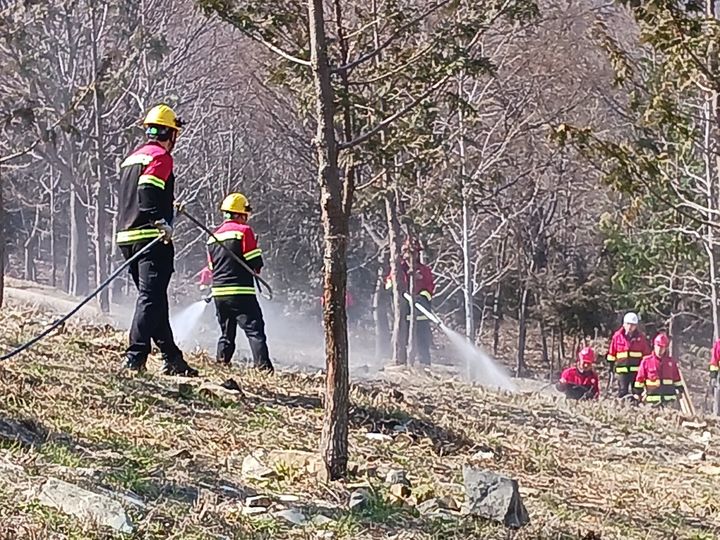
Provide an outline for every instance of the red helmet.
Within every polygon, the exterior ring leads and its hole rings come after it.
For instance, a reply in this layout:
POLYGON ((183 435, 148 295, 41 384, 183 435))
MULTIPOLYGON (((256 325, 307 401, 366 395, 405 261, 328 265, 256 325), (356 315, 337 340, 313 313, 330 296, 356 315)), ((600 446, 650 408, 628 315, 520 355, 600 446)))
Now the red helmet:
POLYGON ((596 356, 594 350, 589 347, 585 347, 580 350, 577 357, 578 361, 584 364, 593 364, 595 360, 596 356))
POLYGON ((656 336, 654 340, 654 344, 655 346, 664 347, 668 347, 670 342, 669 338, 667 334, 661 333, 656 336))

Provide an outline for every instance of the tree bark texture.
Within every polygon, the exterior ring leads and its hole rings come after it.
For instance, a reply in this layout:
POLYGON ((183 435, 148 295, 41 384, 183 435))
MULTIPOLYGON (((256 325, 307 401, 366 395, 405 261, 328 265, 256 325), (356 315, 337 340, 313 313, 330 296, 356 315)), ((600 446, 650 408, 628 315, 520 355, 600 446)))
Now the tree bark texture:
POLYGON ((326 44, 324 11, 322 0, 308 0, 311 53, 311 67, 314 85, 317 122, 317 131, 315 143, 318 163, 318 177, 321 193, 321 208, 324 233, 324 246, 323 295, 324 299, 323 318, 326 352, 326 386, 325 409, 320 448, 325 467, 325 476, 328 481, 346 476, 348 456, 348 423, 349 401, 348 364, 348 342, 345 300, 346 288, 346 254, 348 227, 348 217, 343 208, 343 188, 338 171, 337 143, 334 128, 334 94, 331 83, 326 44))

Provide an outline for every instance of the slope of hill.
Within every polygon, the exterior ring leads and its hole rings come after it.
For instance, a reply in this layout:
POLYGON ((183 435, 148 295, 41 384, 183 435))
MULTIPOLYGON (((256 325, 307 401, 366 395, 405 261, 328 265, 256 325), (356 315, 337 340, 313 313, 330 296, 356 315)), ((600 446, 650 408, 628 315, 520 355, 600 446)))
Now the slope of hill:
MULTIPOLYGON (((717 488, 720 471, 720 429, 713 418, 687 423, 674 412, 628 408, 612 401, 573 405, 553 396, 534 394, 495 394, 429 371, 388 369, 378 381, 353 384, 350 447, 352 476, 346 481, 326 484, 317 479, 311 453, 317 447, 322 418, 322 376, 280 372, 272 378, 237 369, 219 370, 203 355, 190 358, 202 369, 203 381, 190 381, 158 376, 156 359, 145 376, 131 377, 117 370, 125 336, 108 325, 73 324, 0 368, 0 426, 0 538, 141 538, 145 539, 280 538, 394 538, 398 539, 495 538, 712 539, 720 534, 717 488), (462 465, 470 461, 517 479, 532 523, 517 532, 452 511, 453 503, 463 504, 462 465), (130 517, 125 534, 47 506, 47 489, 60 484, 59 479, 121 503, 130 517), (383 479, 390 469, 405 469, 412 484, 413 499, 402 505, 394 502, 383 479), (350 493, 362 486, 368 487, 369 503, 360 510, 349 510, 350 493), (443 497, 446 509, 426 513, 414 503, 428 497, 443 497), (231 377, 241 384, 242 394, 223 391, 212 385, 231 377), (261 495, 254 510, 242 504, 252 494, 261 495)), ((52 317, 41 310, 11 306, 0 311, 0 350, 4 351, 37 333, 52 317)))

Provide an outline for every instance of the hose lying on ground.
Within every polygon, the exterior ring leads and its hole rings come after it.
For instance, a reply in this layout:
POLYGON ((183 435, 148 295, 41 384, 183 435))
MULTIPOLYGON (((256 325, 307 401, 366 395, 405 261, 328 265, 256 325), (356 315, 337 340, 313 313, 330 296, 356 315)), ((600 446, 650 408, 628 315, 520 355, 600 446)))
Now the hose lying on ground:
POLYGON ((262 284, 267 291, 267 298, 272 301, 273 295, 273 291, 269 284, 258 274, 239 256, 218 239, 212 231, 196 218, 187 212, 185 206, 187 205, 182 203, 177 203, 175 206, 178 212, 182 214, 186 217, 199 228, 208 234, 212 238, 226 251, 246 270, 251 273, 258 284, 261 294, 263 291, 259 284, 262 284))
POLYGON ((127 260, 112 273, 109 277, 67 314, 58 320, 36 337, 0 357, 0 361, 5 361, 15 356, 28 349, 50 334, 53 331, 64 323, 100 293, 104 289, 124 270, 134 262, 139 259, 141 255, 163 239, 159 237, 153 240, 127 260))

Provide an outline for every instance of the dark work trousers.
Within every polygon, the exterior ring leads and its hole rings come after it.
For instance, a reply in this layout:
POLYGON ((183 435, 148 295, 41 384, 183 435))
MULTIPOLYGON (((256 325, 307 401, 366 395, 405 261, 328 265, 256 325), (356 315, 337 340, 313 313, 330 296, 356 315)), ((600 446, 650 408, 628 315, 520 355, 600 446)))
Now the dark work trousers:
MULTIPOLYGON (((424 365, 430 365, 431 361, 430 351, 432 343, 432 338, 431 323, 420 311, 416 309, 416 314, 414 344, 418 362, 424 365)), ((401 330, 403 336, 408 336, 410 319, 410 305, 406 300, 403 305, 403 311, 401 315, 401 321, 404 326, 401 330)), ((415 297, 415 301, 430 311, 430 302, 424 297, 419 295, 415 297)))
POLYGON ((634 389, 634 385, 635 379, 637 372, 633 371, 634 372, 622 373, 616 373, 615 375, 617 379, 618 385, 618 397, 623 398, 628 395, 633 393, 634 389))
MULTIPOLYGON (((130 266, 129 270, 138 291, 137 301, 130 331, 129 344, 126 355, 129 361, 137 365, 144 365, 151 350, 151 338, 160 350, 165 360, 174 363, 182 360, 182 353, 175 343, 169 319, 169 307, 167 291, 173 270, 174 248, 172 244, 157 243, 130 266)), ((149 242, 139 242, 121 247, 122 253, 126 260, 134 255, 149 242)))
POLYGON ((252 352, 254 367, 265 370, 274 371, 270 360, 263 316, 260 306, 255 295, 216 296, 215 303, 218 321, 221 329, 221 335, 218 341, 216 360, 229 365, 235 351, 236 345, 235 343, 238 325, 242 328, 248 340, 252 352))

